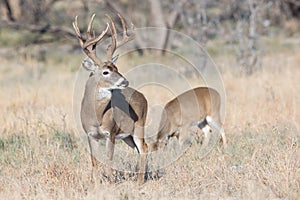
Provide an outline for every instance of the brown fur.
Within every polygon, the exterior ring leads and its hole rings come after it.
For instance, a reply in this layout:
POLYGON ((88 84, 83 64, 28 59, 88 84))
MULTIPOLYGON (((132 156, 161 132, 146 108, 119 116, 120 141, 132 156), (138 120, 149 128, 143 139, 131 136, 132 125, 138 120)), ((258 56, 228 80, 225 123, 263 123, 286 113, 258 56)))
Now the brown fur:
MULTIPOLYGON (((212 117, 217 124, 221 127, 222 123, 220 117, 220 97, 219 93, 215 90, 211 88, 205 87, 198 87, 181 94, 167 103, 165 107, 162 115, 158 134, 151 148, 152 152, 153 151, 157 150, 159 146, 163 143, 165 139, 171 137, 175 136, 178 138, 181 145, 187 141, 189 136, 188 134, 192 123, 196 123, 204 119, 208 116, 212 117)), ((226 147, 226 139, 224 134, 223 142, 226 147)))

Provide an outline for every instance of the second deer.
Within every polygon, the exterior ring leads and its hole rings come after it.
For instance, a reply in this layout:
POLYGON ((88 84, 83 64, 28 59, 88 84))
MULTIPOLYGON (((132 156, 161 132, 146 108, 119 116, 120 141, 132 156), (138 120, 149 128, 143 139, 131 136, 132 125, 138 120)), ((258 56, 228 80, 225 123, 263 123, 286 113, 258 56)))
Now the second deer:
POLYGON ((191 141, 190 140, 191 128, 195 126, 203 131, 205 136, 203 144, 204 145, 208 144, 209 136, 212 129, 216 130, 222 137, 224 147, 226 147, 226 139, 225 134, 221 126, 220 108, 221 102, 220 96, 218 92, 212 88, 206 87, 197 87, 181 94, 166 104, 161 119, 158 133, 156 136, 155 140, 151 145, 151 151, 156 151, 160 147, 162 147, 169 138, 175 136, 179 139, 180 146, 183 146, 185 144, 189 145, 191 141))

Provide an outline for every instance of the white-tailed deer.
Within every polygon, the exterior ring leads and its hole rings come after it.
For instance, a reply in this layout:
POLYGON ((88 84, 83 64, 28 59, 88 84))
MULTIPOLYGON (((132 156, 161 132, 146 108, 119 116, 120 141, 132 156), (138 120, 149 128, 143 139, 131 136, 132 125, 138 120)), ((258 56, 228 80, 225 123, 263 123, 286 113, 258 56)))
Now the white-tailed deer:
POLYGON ((226 148, 226 139, 225 134, 221 126, 222 125, 220 117, 220 108, 221 102, 219 93, 215 90, 211 88, 205 87, 197 87, 181 94, 166 104, 163 111, 160 123, 159 131, 155 139, 154 143, 151 144, 151 151, 156 151, 160 147, 171 137, 176 136, 179 140, 180 146, 186 143, 188 144, 192 141, 189 140, 190 129, 192 126, 196 126, 201 129, 204 133, 205 137, 203 144, 205 146, 208 142, 210 133, 212 129, 217 130, 222 137, 223 144, 226 148))
MULTIPOLYGON (((86 83, 85 90, 81 106, 81 119, 83 127, 88 136, 89 145, 91 153, 92 165, 96 166, 97 162, 95 148, 92 146, 101 139, 106 139, 106 152, 108 161, 112 162, 113 158, 115 139, 122 139, 131 147, 136 149, 140 155, 138 181, 143 183, 148 149, 147 145, 144 140, 144 127, 147 111, 147 101, 144 95, 128 86, 128 81, 118 72, 113 55, 117 48, 134 38, 133 25, 132 26, 132 33, 128 37, 126 25, 123 18, 119 15, 123 30, 123 39, 117 42, 117 34, 115 25, 110 15, 108 18, 110 22, 102 33, 96 36, 92 29, 92 25, 95 15, 94 13, 89 23, 86 34, 84 39, 78 27, 77 16, 75 18, 73 25, 81 46, 88 58, 83 61, 82 65, 86 70, 90 71, 90 76, 86 83), (111 36, 111 42, 106 51, 107 61, 103 62, 96 56, 96 45, 102 40, 105 35, 111 36)), ((111 177, 112 170, 110 167, 109 177, 111 177)))

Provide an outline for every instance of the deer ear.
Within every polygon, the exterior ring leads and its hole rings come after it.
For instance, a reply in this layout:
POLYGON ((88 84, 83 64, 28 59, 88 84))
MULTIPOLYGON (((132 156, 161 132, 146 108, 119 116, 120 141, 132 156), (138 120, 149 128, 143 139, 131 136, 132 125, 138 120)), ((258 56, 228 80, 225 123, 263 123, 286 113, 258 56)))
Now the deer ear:
POLYGON ((91 71, 95 71, 98 67, 90 58, 86 58, 82 63, 82 65, 86 70, 91 71))
POLYGON ((116 63, 118 59, 119 55, 117 55, 112 58, 112 63, 115 64, 116 64, 116 63))

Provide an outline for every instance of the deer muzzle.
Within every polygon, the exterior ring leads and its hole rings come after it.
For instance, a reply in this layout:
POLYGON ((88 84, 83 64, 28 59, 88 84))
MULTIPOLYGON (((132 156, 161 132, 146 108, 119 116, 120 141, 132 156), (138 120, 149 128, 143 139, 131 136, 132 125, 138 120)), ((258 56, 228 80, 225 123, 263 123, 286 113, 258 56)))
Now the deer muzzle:
POLYGON ((120 78, 118 82, 115 84, 116 86, 117 87, 121 89, 122 89, 126 88, 129 84, 129 81, 122 77, 123 78, 120 78))

